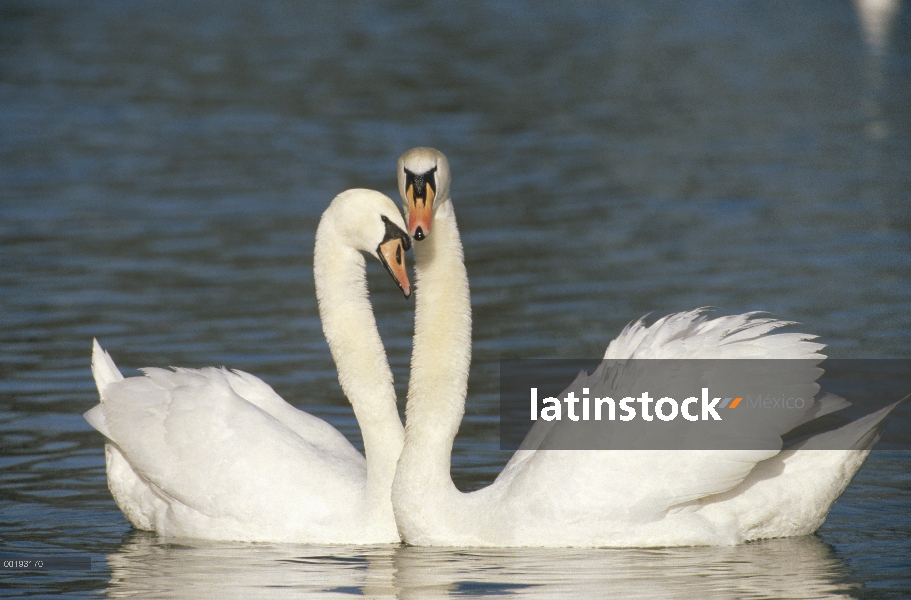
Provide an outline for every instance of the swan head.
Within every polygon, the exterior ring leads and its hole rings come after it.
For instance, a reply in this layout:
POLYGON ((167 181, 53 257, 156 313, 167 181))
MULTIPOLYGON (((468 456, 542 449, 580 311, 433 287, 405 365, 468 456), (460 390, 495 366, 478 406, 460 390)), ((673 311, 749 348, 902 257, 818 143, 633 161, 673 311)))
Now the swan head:
POLYGON ((411 288, 406 269, 405 252, 411 248, 411 240, 405 229, 405 223, 396 205, 388 196, 376 191, 364 189, 352 189, 344 192, 335 198, 324 216, 331 215, 336 230, 347 243, 356 250, 371 254, 383 264, 407 299, 411 296, 411 288))
POLYGON ((444 154, 435 149, 427 147, 418 147, 407 151, 398 159, 398 183, 408 224, 407 232, 419 241, 424 239, 430 232, 435 203, 445 202, 449 196, 450 172, 448 162, 444 154))

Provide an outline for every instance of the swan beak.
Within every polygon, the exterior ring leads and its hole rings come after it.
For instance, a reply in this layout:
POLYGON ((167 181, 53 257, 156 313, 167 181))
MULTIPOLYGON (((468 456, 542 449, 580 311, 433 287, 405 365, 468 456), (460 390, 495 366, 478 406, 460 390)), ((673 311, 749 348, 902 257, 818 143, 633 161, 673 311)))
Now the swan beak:
POLYGON ((406 299, 411 297, 411 288, 405 264, 405 252, 407 249, 402 239, 398 237, 387 240, 378 246, 378 254, 381 261, 402 291, 406 299))
POLYGON ((423 240, 430 232, 431 228, 433 204, 435 197, 434 186, 423 184, 416 186, 413 181, 409 181, 406 190, 406 198, 408 206, 408 233, 418 241, 423 240))

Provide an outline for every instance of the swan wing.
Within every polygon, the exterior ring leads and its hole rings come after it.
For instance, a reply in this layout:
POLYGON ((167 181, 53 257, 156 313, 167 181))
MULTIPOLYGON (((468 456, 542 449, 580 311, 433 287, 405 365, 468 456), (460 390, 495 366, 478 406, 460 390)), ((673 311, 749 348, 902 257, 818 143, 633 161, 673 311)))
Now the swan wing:
POLYGON ((831 395, 816 399, 822 345, 812 342, 813 335, 775 332, 790 323, 759 316, 755 313, 708 319, 703 309, 668 315, 648 327, 640 320, 629 325, 607 348, 604 362, 592 375, 580 375, 560 397, 573 390, 579 398, 584 386, 593 395, 607 387, 614 398, 632 395, 646 377, 654 398, 660 398, 661 391, 692 389, 695 384, 713 389, 750 388, 741 370, 727 368, 724 360, 701 364, 697 374, 670 369, 648 370, 640 359, 800 359, 775 366, 775 374, 789 394, 809 399, 803 410, 757 412, 748 429, 732 430, 725 435, 738 437, 739 442, 726 447, 748 447, 744 450, 651 450, 636 443, 644 439, 642 427, 666 427, 665 436, 680 436, 681 447, 686 447, 687 423, 641 423, 639 430, 614 420, 589 424, 589 439, 606 440, 601 450, 587 450, 578 445, 580 424, 563 421, 538 422, 495 483, 508 497, 530 505, 560 507, 564 519, 600 513, 632 522, 658 520, 680 505, 730 490, 742 483, 758 464, 780 453, 781 435, 807 420, 846 406, 846 401, 831 395), (752 444, 740 445, 746 437, 752 444))
POLYGON ((278 395, 269 385, 254 375, 238 370, 227 371, 221 370, 235 393, 281 422, 305 440, 326 452, 355 461, 360 459, 361 455, 341 432, 326 421, 307 412, 295 408, 278 395))
POLYGON ((762 316, 759 311, 710 319, 706 316, 709 308, 703 307, 694 310, 670 314, 647 326, 642 318, 630 324, 607 347, 604 358, 617 360, 634 358, 639 359, 812 359, 824 360, 825 356, 820 352, 825 346, 812 341, 818 336, 801 333, 780 333, 775 331, 795 323, 762 316))
POLYGON ((234 391, 234 384, 242 388, 241 381, 263 392, 259 384, 217 368, 199 370, 181 369, 174 371, 147 368, 145 377, 133 377, 105 386, 101 405, 105 434, 131 466, 133 472, 153 489, 175 512, 188 508, 207 519, 246 524, 247 530, 281 525, 270 521, 282 520, 287 528, 332 526, 340 506, 361 497, 366 476, 364 458, 352 448, 338 453, 339 443, 335 441, 327 447, 316 443, 327 437, 314 416, 294 418, 267 394, 253 397, 285 421, 234 391), (316 442, 300 434, 318 433, 316 442), (294 524, 295 514, 307 522, 294 524))

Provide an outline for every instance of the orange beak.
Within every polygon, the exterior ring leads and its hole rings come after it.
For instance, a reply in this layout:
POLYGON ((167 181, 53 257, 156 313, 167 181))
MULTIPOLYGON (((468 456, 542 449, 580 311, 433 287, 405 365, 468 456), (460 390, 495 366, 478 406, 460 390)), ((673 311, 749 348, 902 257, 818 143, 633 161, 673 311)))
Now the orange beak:
POLYGON ((393 238, 379 245, 378 252, 381 261, 402 291, 406 299, 411 297, 411 289, 406 268, 405 259, 405 249, 402 239, 398 238, 393 238))
POLYGON ((435 197, 435 192, 432 186, 428 185, 423 185, 418 193, 416 192, 414 184, 409 183, 406 189, 406 199, 409 207, 408 224, 408 233, 417 240, 423 240, 430 232, 431 228, 433 204, 435 197))

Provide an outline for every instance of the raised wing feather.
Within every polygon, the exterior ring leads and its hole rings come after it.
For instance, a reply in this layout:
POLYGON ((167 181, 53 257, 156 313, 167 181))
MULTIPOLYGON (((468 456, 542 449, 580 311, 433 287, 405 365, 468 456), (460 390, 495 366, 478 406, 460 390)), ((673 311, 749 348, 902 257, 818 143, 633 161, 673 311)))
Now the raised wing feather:
MULTIPOLYGON (((620 517, 635 522, 658 520, 678 505, 730 490, 742 482, 758 463, 779 453, 780 435, 808 419, 840 408, 845 401, 832 396, 807 402, 806 410, 760 414, 750 430, 739 434, 755 436, 755 450, 546 450, 570 447, 568 436, 578 436, 578 424, 539 421, 494 484, 507 490, 509 498, 544 511, 559 507, 560 513, 549 516, 554 519, 572 519, 573 512, 584 518, 604 509, 605 520, 620 517)), ((618 398, 635 387, 637 373, 623 367, 631 359, 802 359, 782 364, 783 388, 810 400, 819 392, 815 381, 821 372, 814 365, 824 359, 821 344, 813 342, 814 336, 797 333, 779 333, 775 331, 791 323, 750 314, 707 319, 703 309, 669 315, 648 327, 640 320, 631 324, 609 345, 605 354, 606 364, 592 375, 579 377, 560 397, 572 390, 580 397, 581 388, 611 385, 618 398)), ((636 432, 616 422, 600 422, 591 426, 603 428, 602 439, 617 440, 616 448, 630 448, 636 432)), ((710 380, 710 389, 749 384, 726 372, 722 360, 701 376, 710 380)), ((652 389, 680 390, 687 381, 675 381, 669 372, 663 372, 666 381, 651 382, 652 389)))

